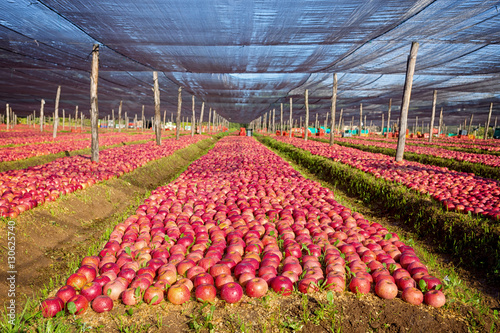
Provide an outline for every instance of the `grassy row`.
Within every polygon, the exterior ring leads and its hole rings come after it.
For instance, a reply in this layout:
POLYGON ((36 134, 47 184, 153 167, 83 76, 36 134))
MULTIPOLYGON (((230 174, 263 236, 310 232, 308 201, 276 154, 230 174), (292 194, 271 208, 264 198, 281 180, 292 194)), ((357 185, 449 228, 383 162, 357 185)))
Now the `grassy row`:
MULTIPOLYGON (((429 164, 447 168, 462 172, 473 173, 478 176, 499 180, 500 180, 500 173, 498 167, 491 166, 475 163, 465 162, 428 155, 419 154, 408 152, 404 152, 404 159, 417 162, 424 164, 429 164)), ((335 141, 335 143, 342 146, 349 147, 373 153, 379 153, 390 156, 396 156, 396 150, 394 149, 369 146, 358 144, 353 144, 339 141, 335 141)), ((328 142, 326 139, 317 139, 313 138, 313 140, 324 142, 328 142)))
POLYGON ((278 150, 300 165, 308 169, 319 177, 342 189, 349 193, 360 197, 366 205, 378 205, 397 218, 407 222, 407 228, 432 244, 442 253, 450 254, 452 259, 456 265, 467 268, 473 267, 480 270, 481 278, 484 274, 495 280, 500 280, 500 228, 490 220, 458 213, 445 211, 442 205, 427 195, 422 195, 409 189, 402 185, 380 179, 348 166, 294 147, 263 136, 260 140, 265 144, 278 150))

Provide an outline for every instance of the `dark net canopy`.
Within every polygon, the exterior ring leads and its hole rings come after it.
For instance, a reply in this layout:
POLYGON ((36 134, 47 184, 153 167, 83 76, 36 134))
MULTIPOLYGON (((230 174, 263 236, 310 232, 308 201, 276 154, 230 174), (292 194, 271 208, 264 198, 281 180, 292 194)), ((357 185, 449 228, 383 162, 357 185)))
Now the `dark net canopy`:
POLYGON ((283 104, 287 116, 289 97, 293 98, 294 116, 304 116, 304 91, 308 88, 311 117, 324 118, 329 109, 334 72, 338 75, 338 109, 344 108, 344 116, 357 115, 360 102, 368 119, 380 124, 382 111, 386 114, 391 97, 396 113, 401 102, 407 60, 412 40, 420 43, 417 59, 409 116, 429 120, 434 88, 438 91, 437 108, 444 107, 445 121, 450 125, 474 114, 474 120, 485 122, 490 102, 500 104, 500 23, 498 1, 399 0, 125 0, 2 0, 0 4, 0 99, 3 104, 8 103, 19 116, 39 109, 40 99, 46 99, 46 110, 52 110, 58 84, 62 86, 60 109, 73 110, 76 105, 88 115, 91 53, 93 44, 100 44, 99 95, 100 117, 117 110, 121 99, 129 117, 141 113, 141 106, 145 105, 146 116, 153 116, 153 71, 159 71, 162 109, 169 115, 177 109, 177 87, 183 86, 183 116, 191 114, 191 96, 196 95, 196 111, 199 116, 202 101, 230 121, 246 123, 283 104))

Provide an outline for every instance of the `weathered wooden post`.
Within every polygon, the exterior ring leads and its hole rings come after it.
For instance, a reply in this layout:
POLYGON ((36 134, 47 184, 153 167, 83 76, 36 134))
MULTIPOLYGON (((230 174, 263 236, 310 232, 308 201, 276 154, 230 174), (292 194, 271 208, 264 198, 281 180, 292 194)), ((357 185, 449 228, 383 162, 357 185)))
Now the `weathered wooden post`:
POLYGON ((153 71, 154 91, 154 96, 155 114, 154 121, 155 129, 156 141, 157 145, 161 145, 161 128, 160 124, 161 120, 160 107, 160 95, 158 79, 158 75, 157 71, 153 71))
POLYGON ((202 102, 200 117, 199 122, 199 134, 202 134, 203 132, 202 126, 203 118, 204 114, 205 102, 202 102))
POLYGON ((63 130, 65 130, 65 109, 62 110, 63 116, 63 124, 62 127, 63 125, 63 130))
POLYGON ((78 116, 78 106, 79 105, 75 106, 75 131, 77 128, 77 122, 79 117, 78 116))
POLYGON ((54 117, 53 128, 53 138, 56 138, 57 134, 57 129, 59 121, 58 111, 60 95, 61 87, 62 86, 58 86, 56 94, 55 105, 54 117))
POLYGON ((382 119, 381 128, 381 132, 383 135, 384 123, 384 114, 382 111, 382 119))
POLYGON ((98 85, 99 55, 99 44, 94 44, 92 52, 93 55, 92 60, 92 67, 90 87, 90 93, 91 115, 91 161, 95 162, 99 162, 99 153, 98 130, 98 97, 97 93, 98 85))
POLYGON ((192 114, 191 131, 191 137, 193 137, 195 133, 195 97, 193 94, 192 99, 192 114))
POLYGON ((182 88, 183 87, 179 86, 178 91, 178 102, 176 120, 176 140, 179 140, 180 134, 180 125, 181 115, 182 97, 182 88))
MULTIPOLYGON (((122 100, 121 100, 119 105, 118 114, 118 124, 119 132, 121 132, 122 125, 121 124, 122 107, 122 100)), ((125 129, 127 129, 127 124, 125 124, 125 129)))
POLYGON ((209 112, 208 117, 209 115, 208 124, 207 133, 210 134, 211 132, 211 122, 212 108, 209 108, 209 112))
POLYGON ((273 133, 277 132, 275 130, 275 109, 273 109, 272 112, 272 133, 273 133))
POLYGON ((283 136, 284 127, 283 110, 283 103, 280 103, 280 113, 281 111, 280 116, 280 136, 283 136))
POLYGON ((163 127, 166 128, 166 110, 164 110, 163 121, 163 127))
MULTIPOLYGON (((485 128, 485 133, 484 138, 486 141, 487 137, 488 131, 490 123, 492 113, 493 103, 491 102, 488 116, 485 128)), ((493 132, 494 134, 494 129, 493 132)))
POLYGON ((292 138, 293 124, 292 114, 293 104, 292 98, 290 96, 289 105, 289 110, 290 108, 289 117, 289 121, 290 127, 289 134, 289 138, 292 138))
POLYGON ((433 95, 433 99, 432 108, 430 125, 429 138, 429 143, 433 142, 432 141, 434 125, 435 114, 437 95, 437 90, 434 90, 433 95))
POLYGON ((418 42, 413 42, 411 48, 410 53, 408 57, 406 78, 405 79, 405 83, 402 101, 400 115, 400 121, 398 141, 396 153, 396 161, 398 162, 402 161, 404 153, 406 135, 407 121, 408 112, 410 101, 412 86, 417 54, 419 46, 418 42))
POLYGON ((343 132, 344 131, 343 114, 343 108, 341 108, 339 119, 339 127, 338 131, 341 132, 341 131, 343 132))
POLYGON ((10 121, 10 108, 9 104, 6 104, 6 127, 7 131, 9 129, 10 121))
POLYGON ((388 113, 387 125, 386 138, 388 138, 389 137, 390 127, 391 109, 392 107, 392 97, 389 102, 388 113))
POLYGON ((469 122, 467 134, 470 135, 471 133, 472 124, 473 120, 473 115, 471 112, 470 120, 469 122))
POLYGON ((309 117, 309 113, 308 94, 308 89, 306 89, 304 93, 305 103, 306 112, 305 119, 305 127, 304 140, 307 141, 308 139, 308 133, 309 117))
POLYGON ((443 107, 441 107, 439 120, 438 129, 438 137, 441 133, 442 128, 443 130, 443 107))
POLYGON ((360 116, 359 125, 360 123, 359 130, 359 136, 361 136, 362 129, 363 119, 362 104, 361 102, 360 105, 360 116))
POLYGON ((40 115, 40 131, 43 132, 44 122, 44 108, 45 100, 43 99, 41 100, 40 115))

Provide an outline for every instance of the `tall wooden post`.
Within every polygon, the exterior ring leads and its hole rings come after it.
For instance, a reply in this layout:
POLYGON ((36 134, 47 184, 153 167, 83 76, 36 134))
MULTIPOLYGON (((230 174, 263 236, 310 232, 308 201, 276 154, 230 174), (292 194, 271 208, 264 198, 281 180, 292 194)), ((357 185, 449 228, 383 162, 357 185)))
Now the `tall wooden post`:
POLYGON ((316 111, 315 122, 315 126, 313 126, 317 129, 319 127, 318 122, 318 114, 316 111))
POLYGON ((135 130, 137 130, 138 126, 138 121, 137 114, 134 114, 134 125, 133 125, 135 130))
POLYGON ((127 113, 128 112, 124 112, 124 129, 127 130, 128 130, 129 126, 129 119, 127 113))
POLYGON ((443 125, 443 107, 441 107, 439 120, 438 129, 438 137, 441 133, 441 132, 443 125))
POLYGON ((339 127, 338 131, 341 132, 345 131, 344 130, 343 115, 343 109, 342 107, 340 112, 339 119, 339 127))
POLYGON ((361 102, 360 105, 360 116, 359 125, 360 123, 359 130, 359 136, 361 136, 362 129, 363 119, 362 104, 361 102))
POLYGON ((468 129, 467 134, 470 135, 471 133, 472 124, 473 120, 473 115, 471 112, 470 121, 468 127, 468 129))
POLYGON ((182 97, 182 88, 183 87, 179 86, 178 91, 178 102, 176 120, 176 140, 179 140, 180 134, 180 121, 181 115, 182 97))
POLYGON ((415 121, 415 126, 414 133, 416 134, 418 130, 418 116, 416 116, 415 121))
POLYGON ((60 96, 61 86, 58 86, 56 94, 55 105, 54 117, 53 128, 53 138, 56 138, 57 134, 57 129, 59 121, 58 110, 59 106, 59 102, 60 96))
POLYGON ((382 111, 382 120, 381 127, 381 131, 383 134, 384 124, 384 114, 382 111))
MULTIPOLYGON (((119 105, 118 114, 118 124, 119 132, 121 132, 121 127, 122 129, 121 123, 122 107, 122 100, 121 100, 119 105)), ((125 124, 125 129, 127 129, 127 124, 125 124)))
POLYGON ((211 132, 211 122, 212 108, 209 108, 209 112, 208 117, 209 115, 208 124, 207 133, 210 134, 211 132))
POLYGON ((193 137, 195 133, 195 123, 196 125, 195 116, 195 97, 193 94, 192 99, 192 113, 191 130, 191 137, 193 137))
POLYGON ((142 115, 141 120, 142 122, 141 131, 144 131, 145 125, 145 120, 144 109, 144 105, 142 105, 142 115))
POLYGON ((70 129, 71 132, 71 114, 69 114, 68 117, 68 125, 70 129))
POLYGON ((289 115, 289 121, 290 127, 289 134, 289 138, 292 138, 293 124, 292 114, 293 104, 292 98, 290 96, 289 105, 289 110, 290 108, 289 115))
POLYGON ((155 116, 154 119, 155 130, 156 140, 157 145, 161 145, 161 128, 160 124, 161 120, 160 107, 160 95, 158 79, 158 75, 157 71, 153 71, 154 91, 155 116))
POLYGON ((328 122, 329 114, 327 111, 324 124, 323 128, 324 127, 326 133, 326 129, 328 128, 328 122))
POLYGON ((7 130, 9 129, 10 121, 10 108, 9 104, 6 104, 6 126, 7 130))
POLYGON ((305 117, 305 124, 304 129, 305 127, 304 140, 307 141, 308 139, 308 135, 309 117, 309 113, 308 94, 308 89, 306 89, 304 93, 305 103, 306 114, 305 117))
MULTIPOLYGON (((215 117, 216 111, 217 110, 213 109, 212 122, 212 126, 214 126, 215 122, 215 117)), ((215 132, 215 127, 214 130, 215 132)))
POLYGON ((386 138, 388 138, 389 137, 390 127, 391 109, 392 107, 392 99, 389 100, 388 114, 387 125, 386 138))
POLYGON ((430 126, 429 137, 429 142, 431 143, 432 141, 434 125, 435 114, 437 95, 437 90, 434 90, 433 94, 433 98, 432 109, 430 126))
POLYGON ((63 120, 62 127, 63 125, 63 130, 65 130, 65 109, 62 110, 63 116, 63 120))
POLYGON ((91 114, 91 161, 95 162, 99 162, 99 153, 98 130, 98 98, 97 94, 98 84, 99 57, 99 45, 94 43, 93 51, 91 79, 90 90, 91 114))
POLYGON ((40 115, 40 131, 43 132, 44 124, 44 108, 45 100, 43 99, 41 100, 40 115))
POLYGON ((283 136, 284 127, 283 112, 283 103, 280 103, 280 112, 281 110, 280 119, 280 135, 283 136))
POLYGON ((272 133, 273 133, 277 132, 275 130, 275 109, 273 109, 272 112, 272 133))
POLYGON ((116 127, 115 118, 115 113, 113 108, 112 110, 112 119, 113 129, 117 128, 116 127))
MULTIPOLYGON (((490 107, 488 116, 486 124, 485 131, 484 139, 486 140, 487 138, 488 131, 490 123, 492 113, 493 103, 490 103, 490 107)), ((494 131, 493 132, 494 134, 494 131)))
POLYGON ((398 142, 397 146, 396 155, 396 161, 398 162, 402 161, 404 153, 406 135, 407 121, 408 112, 410 101, 412 86, 417 54, 419 46, 418 42, 413 42, 411 48, 410 53, 408 57, 407 68, 405 83, 402 101, 400 115, 400 121, 398 142))
POLYGON ((202 134, 203 132, 202 126, 204 113, 205 103, 206 102, 202 102, 200 117, 199 122, 199 134, 202 134))
POLYGON ((165 129, 166 127, 166 110, 164 110, 163 121, 163 125, 165 129))
POLYGON ((77 129, 78 113, 78 106, 79 105, 75 106, 75 130, 77 129))

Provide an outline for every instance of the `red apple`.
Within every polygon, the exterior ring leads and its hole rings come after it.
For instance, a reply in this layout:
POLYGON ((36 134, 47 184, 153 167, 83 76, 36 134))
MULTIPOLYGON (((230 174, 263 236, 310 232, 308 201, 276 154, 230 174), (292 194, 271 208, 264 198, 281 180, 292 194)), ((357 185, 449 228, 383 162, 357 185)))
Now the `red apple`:
POLYGON ((375 293, 380 297, 386 299, 392 299, 396 297, 398 292, 398 288, 396 284, 394 282, 384 279, 381 280, 375 284, 375 293))
POLYGON ((355 293, 368 294, 371 288, 371 284, 369 280, 363 277, 353 277, 349 285, 349 288, 351 292, 355 293))
POLYGON ((173 285, 181 284, 185 284, 189 291, 190 291, 194 288, 194 284, 193 283, 190 279, 184 278, 183 278, 179 280, 173 285))
POLYGON ((268 289, 268 285, 266 281, 261 278, 253 278, 249 280, 246 283, 245 290, 246 288, 246 293, 249 297, 258 298, 262 297, 267 293, 268 289))
POLYGON ((44 300, 41 304, 41 308, 43 317, 45 318, 49 318, 53 317, 58 313, 64 309, 64 302, 58 297, 52 297, 54 298, 49 298, 44 300))
POLYGON ((215 301, 217 291, 216 287, 212 284, 200 284, 196 287, 195 292, 195 296, 197 300, 202 302, 206 301, 211 302, 215 301))
POLYGON ((105 284, 111 281, 110 277, 105 275, 101 275, 103 276, 96 277, 93 282, 100 284, 103 288, 105 284))
POLYGON ((76 290, 80 290, 87 282, 87 279, 85 275, 81 273, 74 273, 67 278, 66 284, 71 286, 75 288, 76 290))
POLYGON ((92 302, 92 308, 95 312, 100 313, 111 311, 113 308, 113 301, 109 296, 103 295, 98 295, 92 302))
POLYGON ((422 292, 418 289, 414 287, 409 287, 405 289, 404 289, 402 293, 402 299, 407 302, 413 305, 419 305, 423 302, 424 296, 422 292))
POLYGON ((224 285, 230 282, 234 282, 234 279, 231 274, 220 274, 222 275, 218 275, 215 279, 215 286, 219 289, 224 285))
POLYGON ((167 299, 172 303, 178 305, 182 304, 190 300, 190 292, 188 288, 185 284, 177 284, 170 287, 167 293, 167 299))
POLYGON ((215 278, 219 275, 223 274, 227 274, 229 275, 231 274, 231 270, 228 265, 222 264, 216 264, 210 267, 210 274, 215 278))
POLYGON ((271 282, 270 286, 275 292, 284 296, 290 296, 293 290, 293 284, 289 278, 284 276, 277 276, 271 280, 271 282))
POLYGON ((209 284, 214 285, 214 280, 212 276, 208 273, 204 272, 199 274, 194 277, 193 282, 194 288, 198 287, 200 285, 205 284, 209 284))
POLYGON ((439 290, 431 290, 427 292, 426 292, 424 296, 424 299, 425 303, 429 305, 437 308, 441 307, 445 304, 446 300, 446 298, 444 294, 439 290))
POLYGON ((66 305, 66 308, 69 313, 77 315, 82 314, 87 310, 89 303, 87 299, 82 295, 76 295, 69 299, 66 305))
POLYGON ((113 300, 118 300, 120 296, 123 291, 125 291, 126 287, 120 282, 115 280, 107 283, 106 284, 103 288, 103 294, 108 296, 113 300))
POLYGON ((136 305, 141 299, 142 301, 142 295, 140 289, 135 288, 129 288, 124 291, 123 291, 121 295, 122 301, 125 305, 136 305))
POLYGON ((339 293, 343 292, 345 289, 346 282, 345 281, 345 277, 341 274, 340 274, 331 273, 326 276, 326 289, 328 290, 332 290, 339 293))
POLYGON ((408 288, 409 287, 416 287, 416 283, 414 279, 410 277, 406 276, 405 276, 396 281, 396 282, 398 286, 399 290, 404 290, 408 288))
POLYGON ((164 293, 163 289, 154 286, 150 286, 145 292, 143 298, 145 302, 146 303, 152 305, 156 305, 160 303, 164 298, 164 293))
POLYGON ((65 303, 72 297, 77 294, 75 288, 71 286, 67 285, 64 285, 66 286, 61 287, 56 294, 56 297, 58 297, 65 303))
POLYGON ((102 295, 102 292, 103 288, 99 283, 95 282, 90 282, 86 284, 85 284, 81 290, 80 293, 82 295, 90 302, 96 298, 97 296, 102 295))
POLYGON ((302 293, 310 293, 315 292, 319 290, 316 279, 311 277, 308 277, 304 278, 298 282, 298 290, 302 293))
POLYGON ((227 283, 222 286, 220 294, 221 294, 221 298, 228 303, 235 303, 239 301, 242 297, 243 293, 243 289, 242 288, 238 283, 234 282, 230 282, 228 283, 227 283))
POLYGON ((97 273, 96 268, 95 268, 92 266, 87 264, 82 266, 77 270, 76 274, 77 273, 80 273, 86 276, 87 282, 92 282, 96 277, 97 273))

